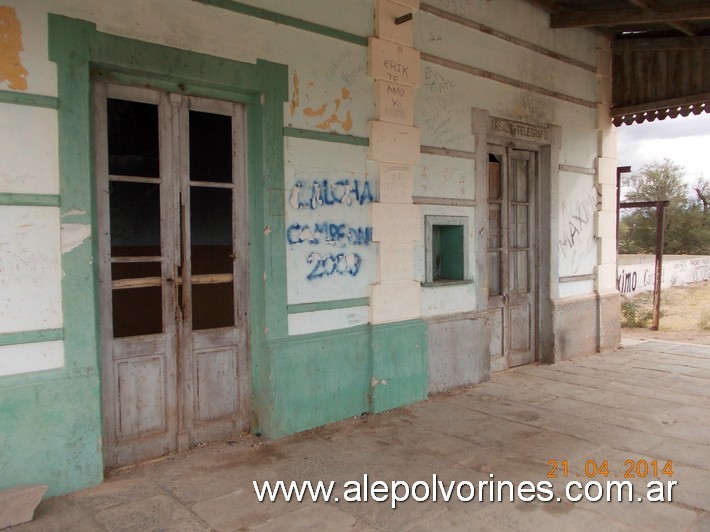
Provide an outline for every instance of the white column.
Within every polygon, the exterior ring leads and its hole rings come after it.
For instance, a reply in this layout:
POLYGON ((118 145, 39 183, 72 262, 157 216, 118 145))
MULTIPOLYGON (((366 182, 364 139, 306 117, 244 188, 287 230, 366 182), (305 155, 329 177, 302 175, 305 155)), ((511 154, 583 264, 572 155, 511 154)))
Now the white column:
POLYGON ((370 323, 383 323, 412 319, 420 316, 420 286, 413 273, 414 244, 421 236, 421 219, 419 207, 412 202, 414 168, 420 163, 420 131, 414 125, 414 91, 420 84, 421 71, 419 51, 412 49, 414 21, 410 20, 396 25, 395 19, 415 12, 419 6, 419 0, 376 0, 376 35, 369 40, 369 75, 376 80, 377 119, 370 122, 370 137, 369 158, 379 162, 379 187, 378 202, 371 204, 371 218, 373 230, 373 240, 379 244, 377 281, 370 288, 370 323))

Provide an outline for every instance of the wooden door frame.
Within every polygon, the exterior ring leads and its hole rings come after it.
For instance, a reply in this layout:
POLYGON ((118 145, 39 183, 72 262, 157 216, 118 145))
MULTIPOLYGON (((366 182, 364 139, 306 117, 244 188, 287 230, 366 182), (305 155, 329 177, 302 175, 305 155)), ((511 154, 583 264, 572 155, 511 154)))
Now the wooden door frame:
MULTIPOLYGON (((528 284, 535 283, 531 290, 533 319, 530 324, 531 348, 534 352, 533 363, 540 360, 539 330, 540 326, 539 311, 540 294, 538 273, 540 269, 541 255, 539 251, 540 236, 539 232, 540 222, 539 216, 540 190, 539 182, 540 170, 540 155, 539 148, 533 149, 529 146, 521 147, 515 142, 502 142, 494 139, 486 146, 486 158, 492 155, 501 157, 501 181, 502 185, 501 206, 501 249, 500 278, 501 294, 491 296, 486 292, 486 310, 491 311, 502 309, 501 325, 502 333, 502 354, 506 369, 510 369, 510 296, 510 240, 510 165, 512 152, 519 151, 531 154, 533 164, 531 168, 529 186, 532 190, 529 197, 531 211, 529 234, 529 241, 533 251, 532 260, 533 266, 528 273, 528 284), (496 305, 491 305, 492 300, 496 305)), ((490 280, 490 267, 487 262, 485 273, 487 292, 490 280)), ((484 182, 487 190, 489 186, 488 164, 487 164, 484 182)), ((488 212, 489 200, 486 192, 485 211, 488 212)), ((484 232, 487 238, 489 227, 487 220, 484 232)), ((484 251, 488 254, 488 243, 484 251)), ((483 206, 484 202, 478 203, 483 206)))
MULTIPOLYGON (((508 169, 508 194, 506 200, 506 207, 510 210, 513 201, 510 195, 510 173, 511 161, 515 159, 515 151, 527 153, 527 159, 530 163, 528 170, 528 201, 530 212, 528 218, 528 247, 534 251, 528 258, 528 262, 532 265, 526 275, 528 287, 528 295, 521 298, 525 300, 531 298, 532 318, 529 322, 529 342, 530 348, 533 352, 533 362, 539 361, 539 305, 538 272, 542 255, 538 252, 540 237, 539 233, 540 221, 537 214, 539 202, 539 162, 540 156, 538 150, 522 149, 513 143, 507 147, 506 154, 508 169)), ((509 322, 511 309, 517 297, 511 293, 510 278, 510 254, 511 248, 509 240, 507 248, 508 254, 507 270, 508 291, 505 300, 509 322)), ((506 362, 508 367, 514 367, 521 364, 511 365, 512 340, 511 339, 512 326, 510 322, 507 336, 508 344, 508 351, 506 355, 506 362)), ((508 236, 510 229, 510 218, 507 227, 508 236)))
MULTIPOLYGON (((488 110, 476 108, 472 110, 472 131, 474 135, 475 169, 487 169, 488 145, 512 145, 518 148, 537 152, 537 187, 536 224, 538 228, 537 252, 537 331, 536 350, 539 362, 552 362, 554 357, 553 304, 559 293, 557 274, 559 270, 559 254, 557 244, 559 237, 559 157, 561 145, 562 127, 555 125, 535 125, 491 116, 488 110)), ((477 208, 475 214, 476 228, 476 275, 480 282, 476 283, 476 309, 482 313, 487 312, 489 282, 487 249, 488 233, 487 228, 488 208, 477 208)), ((476 193, 479 207, 483 205, 488 193, 488 178, 480 179, 481 173, 477 170, 476 193)))
POLYGON ((200 428, 197 417, 197 394, 199 386, 196 345, 208 338, 214 338, 207 350, 214 350, 218 347, 216 343, 221 329, 232 328, 234 345, 237 349, 235 364, 236 380, 235 384, 237 431, 248 432, 250 425, 251 397, 249 325, 250 314, 249 299, 249 241, 238 239, 237 230, 248 231, 249 216, 246 135, 246 114, 243 104, 210 98, 194 96, 183 96, 179 101, 180 113, 179 131, 186 132, 189 128, 189 112, 193 110, 232 117, 232 156, 233 180, 230 185, 199 182, 190 180, 188 158, 189 151, 188 136, 183 134, 179 145, 180 169, 179 183, 181 188, 179 205, 183 239, 180 244, 184 261, 182 270, 183 282, 183 301, 180 308, 189 310, 190 314, 182 319, 184 345, 181 347, 184 365, 190 372, 185 371, 179 378, 182 405, 179 400, 180 422, 184 424, 179 432, 179 449, 183 450, 212 437, 196 437, 200 428), (232 271, 232 282, 234 313, 234 327, 218 328, 194 331, 192 327, 193 298, 191 291, 193 286, 192 263, 192 240, 191 219, 192 191, 193 187, 206 187, 232 191, 231 228, 233 251, 235 255, 232 271))
MULTIPOLYGON (((118 395, 114 368, 115 344, 112 310, 111 235, 109 210, 109 186, 113 179, 108 169, 107 98, 114 98, 156 105, 158 113, 160 171, 156 183, 160 188, 160 255, 154 262, 161 263, 161 282, 162 332, 151 336, 163 336, 162 394, 165 407, 164 448, 167 452, 185 450, 196 444, 196 392, 198 381, 193 332, 190 321, 192 315, 190 237, 190 196, 192 187, 218 188, 231 191, 231 241, 235 258, 231 272, 234 310, 233 332, 227 335, 234 343, 235 396, 234 429, 242 433, 249 430, 251 403, 251 382, 249 368, 249 241, 238 237, 237 231, 248 233, 249 208, 247 200, 246 125, 244 105, 239 103, 177 94, 158 90, 94 81, 93 88, 97 190, 97 219, 99 230, 100 326, 102 373, 104 460, 108 467, 125 464, 126 458, 119 456, 118 433, 118 395), (216 184, 191 181, 188 166, 188 112, 192 109, 231 117, 233 182, 216 184), (182 301, 178 300, 178 285, 183 286, 182 301)), ((205 339, 221 336, 218 329, 197 333, 203 344, 205 339)), ((142 442, 137 439, 132 445, 150 450, 150 441, 142 442)), ((148 181, 142 178, 127 178, 132 182, 148 181)))
MULTIPOLYGON (((109 173, 107 127, 107 98, 115 98, 155 105, 158 111, 159 149, 161 154, 171 152, 174 140, 172 122, 164 113, 171 111, 167 103, 168 94, 143 88, 109 84, 102 81, 92 83, 93 95, 93 111, 95 127, 94 148, 96 161, 98 246, 99 258, 100 346, 103 424, 102 428, 104 463, 109 467, 126 461, 119 456, 117 423, 119 418, 114 360, 113 304, 109 194, 111 179, 109 173)), ((163 336, 163 345, 166 357, 162 369, 163 377, 161 394, 165 405, 165 432, 166 449, 170 452, 178 451, 178 441, 170 435, 177 435, 179 420, 177 413, 170 410, 177 404, 177 387, 169 383, 176 380, 178 371, 176 359, 171 359, 167 354, 178 349, 178 338, 173 312, 177 292, 176 288, 173 255, 164 251, 175 246, 175 233, 170 231, 163 231, 163 225, 169 225, 162 220, 164 213, 173 212, 170 203, 175 196, 173 188, 174 183, 162 177, 174 173, 174 161, 166 157, 160 157, 160 169, 158 182, 160 193, 159 205, 161 214, 160 230, 161 300, 162 333, 149 335, 157 338, 163 336)), ((145 454, 153 454, 148 449, 157 442, 136 440, 134 445, 146 449, 145 454)))

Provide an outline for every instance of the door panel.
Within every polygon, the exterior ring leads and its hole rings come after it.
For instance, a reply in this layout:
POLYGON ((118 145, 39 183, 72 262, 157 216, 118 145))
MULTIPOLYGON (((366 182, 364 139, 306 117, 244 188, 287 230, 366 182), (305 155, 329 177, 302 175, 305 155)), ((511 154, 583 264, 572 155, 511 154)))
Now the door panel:
POLYGON ((246 235, 246 185, 243 107, 236 104, 98 83, 95 87, 96 121, 96 150, 100 231, 102 330, 105 464, 107 468, 134 463, 185 448, 200 442, 231 436, 248 429, 247 287, 247 239, 236 239, 237 230, 246 235))
POLYGON ((220 349, 214 350, 197 352, 197 379, 198 409, 197 419, 202 422, 233 415, 236 410, 236 381, 233 377, 236 373, 236 357, 233 349, 220 349))
POLYGON ((504 309, 499 308, 489 312, 489 325, 491 336, 490 343, 491 371, 493 373, 507 369, 507 361, 505 353, 503 337, 504 309))
POLYGON ((530 337, 531 326, 530 319, 530 305, 525 304, 516 306, 510 305, 509 309, 511 326, 510 331, 510 354, 517 353, 524 351, 529 351, 531 346, 530 337))
POLYGON ((118 384, 118 438, 129 438, 146 434, 152 432, 164 432, 167 425, 167 407, 165 398, 163 361, 165 357, 159 356, 150 357, 133 357, 129 360, 124 360, 116 362, 116 369, 118 384))
POLYGON ((489 147, 488 184, 488 279, 489 309, 494 310, 491 347, 491 371, 498 371, 519 365, 534 362, 536 358, 536 264, 534 222, 535 153, 507 148, 489 147))

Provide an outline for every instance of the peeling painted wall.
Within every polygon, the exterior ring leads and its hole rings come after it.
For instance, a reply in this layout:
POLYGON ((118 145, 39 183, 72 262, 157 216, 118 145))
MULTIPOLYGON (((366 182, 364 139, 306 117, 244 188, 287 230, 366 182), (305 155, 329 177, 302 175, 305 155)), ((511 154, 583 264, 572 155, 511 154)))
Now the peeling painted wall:
MULTIPOLYGON (((596 109, 487 78, 486 73, 539 87, 540 91, 548 91, 585 100, 592 104, 597 101, 597 80, 594 72, 538 53, 484 31, 480 31, 420 11, 415 40, 422 52, 451 63, 450 67, 423 59, 422 88, 416 93, 415 122, 421 129, 422 145, 473 153, 475 140, 471 127, 471 108, 487 109, 492 116, 543 126, 554 124, 562 128, 559 164, 593 173, 598 155, 596 109), (468 65, 485 72, 477 76, 460 70, 468 65)), ((437 0, 428 3, 438 8, 488 26, 494 30, 564 55, 593 69, 596 61, 594 35, 551 31, 545 14, 527 5, 510 0, 495 2, 476 0, 437 0), (526 15, 510 17, 506 14, 513 10, 526 15)), ((593 275, 597 261, 595 216, 596 200, 588 197, 594 186, 594 176, 573 171, 561 171, 558 189, 554 191, 559 207, 554 219, 560 234, 554 238, 559 249, 559 271, 552 275, 556 278, 574 275, 593 275), (583 205, 579 205, 580 195, 586 199, 583 205)), ((485 198, 475 198, 475 180, 486 178, 486 169, 477 169, 471 159, 424 154, 414 182, 415 195, 476 200, 477 207, 421 207, 424 213, 475 217, 476 208, 485 205, 485 198)), ((422 316, 476 309, 475 294, 470 286, 423 288, 422 316)), ((595 289, 593 280, 555 284, 560 298, 592 293, 595 289)), ((417 252, 417 270, 420 282, 424 280, 424 247, 420 245, 417 252)), ((472 257, 483 250, 476 250, 475 234, 471 234, 469 244, 472 257)))
MULTIPOLYGON (((61 0, 53 2, 9 3, 29 25, 30 42, 23 46, 22 61, 28 71, 29 90, 52 95, 56 90, 54 65, 48 61, 40 43, 46 39, 45 9, 96 22, 99 30, 172 46, 186 46, 195 51, 242 61, 266 59, 289 65, 289 100, 285 110, 285 126, 362 137, 368 136, 368 120, 374 117, 374 85, 367 75, 367 49, 244 15, 188 2, 180 7, 181 17, 166 17, 175 7, 174 2, 156 1, 147 6, 135 0, 114 5, 87 0, 61 0), (236 24, 241 31, 230 31, 236 24)), ((538 124, 555 123, 563 128, 560 164, 591 168, 598 151, 594 132, 596 111, 426 61, 422 61, 421 88, 415 92, 415 123, 421 130, 422 145, 473 152, 470 108, 487 108, 492 115, 538 124)), ((597 88, 595 74, 487 34, 421 11, 414 26, 415 47, 428 54, 563 93, 595 101, 597 88)), ((368 269, 377 246, 363 246, 362 253, 329 253, 334 248, 288 243, 288 304, 366 297, 374 273, 368 269), (328 274, 332 267, 315 268, 319 261, 331 261, 329 255, 340 261, 337 275, 328 274), (356 254, 365 259, 358 271, 356 254)), ((291 138, 286 145, 286 227, 319 223, 346 224, 345 230, 369 227, 366 209, 349 209, 341 216, 334 211, 328 221, 319 213, 294 212, 288 201, 297 181, 308 187, 334 170, 357 180, 368 180, 376 192, 376 172, 368 161, 365 149, 291 138), (355 163, 338 163, 343 151, 353 152, 346 157, 355 163)), ((595 37, 582 32, 550 31, 543 12, 514 0, 493 3, 480 0, 439 0, 430 2, 434 6, 593 65, 595 61, 595 37), (525 19, 507 17, 513 8, 526 11, 525 19)), ((472 160, 424 154, 416 173, 413 195, 476 200, 474 190, 477 171, 472 160)), ((335 3, 303 4, 253 1, 249 4, 363 36, 372 34, 372 4, 365 0, 350 3, 347 15, 335 3)), ((586 237, 560 257, 560 277, 593 270, 595 261, 586 237)), ((565 210, 588 177, 564 174, 560 190, 560 232, 570 213, 565 210)), ((422 302, 422 312, 427 315, 450 298, 443 295, 435 301, 422 302)), ((588 284, 561 287, 571 295, 588 292, 588 284)), ((15 188, 27 187, 25 179, 14 173, 15 188)), ((457 292, 468 300, 470 288, 462 287, 457 292)), ((433 209, 444 214, 462 209, 433 209)), ((477 253, 472 238, 470 252, 477 253)), ((49 150, 54 139, 46 138, 49 150)), ((476 302, 459 305, 467 309, 476 302)))
POLYGON ((8 6, 0 6, 0 83, 7 83, 8 89, 23 91, 27 89, 27 76, 28 72, 21 62, 20 53, 23 47, 21 24, 14 9, 8 6))
MULTIPOLYGON (((32 206, 31 199, 37 195, 55 195, 59 193, 57 119, 56 110, 0 103, 0 195, 24 194, 30 201, 25 205, 0 205, 0 334, 15 334, 18 338, 29 337, 36 331, 57 330, 63 327, 61 278, 59 208, 32 206)), ((21 5, 0 5, 0 90, 23 92, 35 89, 30 71, 35 65, 28 57, 28 51, 42 44, 31 41, 36 34, 37 15, 31 16, 21 5)), ((38 341, 26 344, 0 345, 0 376, 24 373, 62 367, 64 363, 63 341, 38 341)), ((43 52, 46 57, 46 38, 43 52)))
MULTIPOLYGON (((422 73, 405 96, 412 103, 415 128, 403 129, 410 140, 419 136, 425 153, 410 153, 412 171, 401 172, 380 152, 381 167, 372 157, 371 121, 382 116, 375 83, 368 73, 368 46, 190 0, 125 0, 117 3, 98 0, 0 0, 0 90, 51 99, 38 106, 0 103, 0 195, 44 202, 50 206, 0 205, 0 335, 52 330, 61 338, 64 321, 62 306, 77 294, 61 294, 62 260, 80 256, 93 266, 93 214, 84 206, 78 211, 59 183, 57 113, 50 100, 57 95, 57 66, 48 59, 48 12, 95 23, 99 32, 246 63, 267 60, 288 66, 288 101, 284 103, 284 184, 270 201, 282 222, 285 254, 274 267, 286 270, 286 302, 268 313, 284 312, 288 336, 275 341, 267 379, 274 382, 269 399, 273 435, 287 434, 369 409, 377 411, 425 397, 426 358, 439 357, 419 318, 469 320, 459 315, 484 310, 486 302, 477 299, 480 277, 476 260, 482 252, 475 217, 487 204, 475 193, 487 169, 475 167, 472 108, 484 109, 494 116, 541 126, 554 124, 561 127, 560 180, 551 193, 556 199, 551 238, 560 260, 550 278, 587 276, 581 280, 555 285, 553 292, 558 298, 593 297, 598 266, 594 165, 602 155, 597 136, 597 109, 543 93, 556 93, 597 103, 598 83, 595 73, 541 54, 531 48, 419 10, 413 22, 414 49, 425 55, 415 63, 422 73), (415 223, 427 215, 469 217, 467 244, 471 283, 419 288, 425 277, 424 224, 415 223), (372 325, 373 284, 383 275, 393 282, 382 300, 392 307, 411 305, 411 321, 372 325), (389 239, 386 257, 372 235, 375 216, 381 230, 415 235, 412 240, 389 239), (380 198, 381 173, 403 190, 391 190, 387 213, 373 209, 380 198), (310 379, 314 392, 303 394, 303 381, 310 379), (459 201, 449 206, 425 199, 459 201), (448 155, 445 150, 467 153, 448 155), (337 345, 346 337, 347 347, 337 345)), ((78 339, 68 338, 0 346, 0 375, 30 384, 11 397, 41 397, 63 393, 68 418, 38 427, 21 426, 15 432, 28 439, 51 424, 54 436, 71 440, 66 452, 94 465, 88 476, 95 480, 100 476, 100 443, 90 436, 100 424, 98 356, 92 343, 80 355, 65 346, 78 339), (35 371, 58 369, 49 388, 35 371)), ((550 30, 547 14, 521 0, 429 0, 433 6, 594 67, 597 37, 588 32, 550 30)), ((242 3, 365 39, 376 32, 372 0, 247 0, 242 3)), ((457 342, 447 343, 452 360, 438 359, 436 381, 451 384, 450 373, 468 360, 478 369, 469 381, 487 377, 488 338, 481 338, 462 359, 457 342)), ((89 482, 81 472, 74 471, 59 490, 89 482)), ((85 286, 71 285, 92 300, 95 279, 87 277, 85 286)), ((58 454, 48 468, 54 471, 67 460, 58 454)), ((16 380, 0 380, 0 386, 15 386, 16 380)), ((40 398, 26 407, 41 410, 40 398)), ((443 324, 438 334, 449 334, 443 324)))
POLYGON ((62 308, 60 282, 61 276, 59 253, 59 240, 58 209, 42 207, 19 207, 1 206, 0 211, 0 333, 58 328, 62 326, 62 308))

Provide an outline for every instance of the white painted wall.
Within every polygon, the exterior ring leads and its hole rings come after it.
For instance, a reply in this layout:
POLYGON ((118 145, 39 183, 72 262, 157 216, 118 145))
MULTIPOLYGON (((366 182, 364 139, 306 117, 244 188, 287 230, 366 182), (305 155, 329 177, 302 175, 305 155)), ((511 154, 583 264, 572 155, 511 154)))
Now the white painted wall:
MULTIPOLYGON (((552 123, 562 128, 559 164, 594 170, 598 151, 596 110, 424 61, 422 86, 415 96, 415 124, 421 127, 422 144, 450 149, 474 151, 474 139, 471 127, 471 107, 487 109, 491 115, 544 126, 552 123)), ((420 13, 414 42, 422 52, 591 102, 598 101, 596 73, 542 55, 507 41, 425 13, 420 13)), ((596 38, 590 32, 550 31, 548 15, 524 2, 505 0, 493 2, 482 0, 432 0, 432 5, 594 66, 596 61, 596 38)), ((594 274, 598 258, 596 230, 597 191, 594 175, 561 170, 558 189, 554 194, 559 206, 557 217, 558 237, 552 239, 559 256, 559 270, 553 273, 553 278, 594 274)), ((483 206, 485 198, 473 198, 475 180, 486 176, 478 173, 472 160, 425 156, 415 179, 415 195, 475 199, 483 206)), ((476 306, 474 291, 470 285, 422 288, 422 314, 426 316, 471 310, 476 306)), ((560 283, 554 288, 559 298, 575 297, 594 293, 594 279, 560 283)), ((457 215, 460 208, 421 208, 423 212, 457 215)), ((424 255, 423 244, 417 247, 417 272, 422 280, 424 255)), ((470 251, 475 254, 475 238, 471 234, 470 251)), ((465 214, 473 221, 473 208, 465 214)))
MULTIPOLYGON (((0 205, 0 334, 25 333, 61 328, 63 324, 62 310, 59 209, 55 207, 37 207, 0 205)), ((57 147, 57 117, 55 110, 10 104, 0 104, 0 194, 56 195, 59 191, 57 147)), ((46 95, 57 93, 52 87, 56 76, 51 68, 35 68, 39 63, 46 67, 46 30, 43 26, 40 12, 21 3, 11 4, 15 8, 21 32, 20 64, 30 73, 26 77, 28 91, 46 95)), ((46 341, 31 343, 0 346, 0 376, 11 375, 62 367, 64 363, 63 341, 46 341)), ((8 80, 1 80, 0 85, 1 90, 21 89, 8 80)))
POLYGON ((363 147, 301 139, 287 138, 286 142, 285 195, 288 282, 288 303, 295 304, 368 297, 370 284, 375 281, 377 265, 377 247, 372 241, 372 229, 369 216, 370 205, 377 197, 377 164, 367 159, 367 148, 363 147))
POLYGON ((350 308, 298 313, 288 315, 288 326, 290 335, 296 335, 341 329, 361 325, 368 323, 369 317, 369 306, 359 306, 350 308))
POLYGON ((50 341, 16 345, 0 346, 0 376, 5 376, 44 370, 60 368, 64 365, 63 341, 50 341))
POLYGON ((57 154, 57 115, 55 110, 0 103, 0 167, 0 192, 7 193, 46 194, 57 194, 59 189, 57 154))
MULTIPOLYGON (((22 22, 26 45, 21 55, 24 66, 30 71, 28 92, 56 95, 56 66, 47 59, 47 12, 93 21, 99 31, 245 62, 265 59, 290 65, 290 95, 298 89, 299 101, 293 112, 287 108, 287 125, 363 136, 367 136, 367 120, 374 115, 374 86, 367 77, 367 48, 333 39, 325 39, 309 32, 185 0, 125 0, 121 2, 106 2, 95 0, 36 0, 30 3, 19 0, 5 0, 2 4, 14 7, 22 22), (305 109, 317 111, 326 104, 323 115, 307 115, 305 109), (347 121, 348 111, 353 124, 346 131, 342 123, 347 121), (339 119, 320 127, 334 113, 339 119), (300 82, 298 88, 293 84, 296 77, 300 82), (336 100, 341 101, 336 112, 336 100), (344 97, 344 88, 350 96, 344 97)), ((329 26, 368 35, 372 33, 372 4, 367 0, 348 0, 350 9, 344 10, 336 3, 321 1, 306 6, 292 1, 289 10, 301 12, 296 18, 311 20, 330 19, 329 26), (365 31, 369 17, 369 31, 365 31)), ((252 2, 262 6, 264 2, 252 2)))
POLYGON ((595 215, 597 208, 597 188, 594 182, 594 176, 561 172, 559 189, 561 213, 559 220, 559 238, 557 244, 560 262, 559 277, 593 274, 597 258, 597 239, 595 235, 595 215))
MULTIPOLYGON (((628 256, 620 255, 617 270, 617 287, 623 295, 631 296, 644 292, 653 291, 655 278, 655 255, 638 255, 628 256)), ((664 256, 662 266, 661 288, 666 288, 674 286, 682 286, 697 282, 705 281, 710 279, 710 256, 664 256)))
POLYGON ((0 206, 0 333, 49 329, 62 327, 61 294, 60 241, 59 216, 58 208, 46 207, 30 207, 0 206))
POLYGON ((420 165, 416 168, 413 195, 440 198, 450 198, 475 200, 475 161, 471 159, 459 158, 436 155, 422 154, 420 165))
POLYGON ((562 30, 550 30, 549 25, 549 14, 527 3, 516 0, 429 0, 428 3, 441 9, 479 22, 522 39, 573 57, 578 60, 593 64, 595 55, 594 48, 595 36, 590 32, 562 30))
MULTIPOLYGON (((521 47, 516 44, 441 18, 424 12, 419 14, 418 30, 415 34, 415 47, 430 54, 468 65, 527 83, 541 86, 573 95, 579 98, 595 100, 596 86, 588 84, 588 78, 594 78, 594 74, 587 72, 583 75, 578 67, 541 55, 536 51, 521 47)), ((487 2, 485 9, 473 14, 472 18, 477 21, 481 18, 480 12, 495 9, 496 2, 487 2)), ((510 16, 506 13, 505 18, 517 18, 520 26, 530 27, 529 21, 510 16)), ((539 33, 548 32, 547 22, 538 26, 539 33)), ((537 44, 540 38, 532 37, 532 42, 537 44)), ((497 21, 492 24, 497 30, 500 25, 497 21)), ((514 36, 519 37, 518 32, 520 28, 515 28, 514 36)), ((523 2, 515 2, 520 7, 523 2)))

